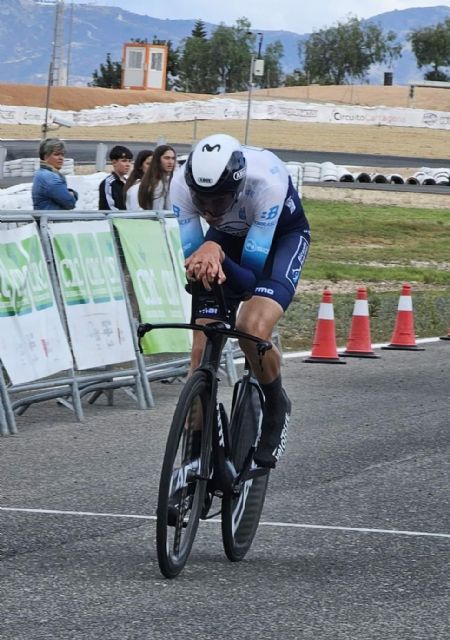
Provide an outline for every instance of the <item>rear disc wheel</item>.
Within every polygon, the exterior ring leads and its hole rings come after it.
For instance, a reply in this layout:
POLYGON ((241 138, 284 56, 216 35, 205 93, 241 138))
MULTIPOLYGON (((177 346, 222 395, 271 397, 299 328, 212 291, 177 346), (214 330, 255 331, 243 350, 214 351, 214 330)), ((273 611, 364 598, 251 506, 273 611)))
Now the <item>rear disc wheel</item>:
MULTIPOLYGON (((249 479, 241 484, 237 493, 222 497, 222 536, 225 553, 230 561, 239 561, 243 559, 250 548, 257 530, 264 503, 268 483, 269 473, 268 469, 266 473, 249 479)), ((237 383, 244 386, 238 390, 231 421, 232 455, 233 462, 237 472, 241 472, 249 458, 250 452, 256 443, 258 438, 262 419, 262 411, 263 401, 262 394, 257 384, 248 379, 237 383)), ((252 461, 250 469, 255 469, 256 465, 252 461)))

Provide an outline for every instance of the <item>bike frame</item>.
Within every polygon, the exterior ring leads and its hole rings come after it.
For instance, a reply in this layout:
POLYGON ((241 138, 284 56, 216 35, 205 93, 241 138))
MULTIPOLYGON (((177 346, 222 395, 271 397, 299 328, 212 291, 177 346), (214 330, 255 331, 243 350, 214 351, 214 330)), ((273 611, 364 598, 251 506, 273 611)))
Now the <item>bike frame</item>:
MULTIPOLYGON (((232 328, 229 324, 223 321, 215 321, 204 325, 189 323, 164 323, 139 325, 138 334, 140 338, 148 331, 155 329, 174 328, 180 328, 202 331, 206 337, 206 342, 201 362, 196 371, 202 370, 208 375, 210 384, 210 395, 207 409, 205 431, 203 435, 208 446, 204 447, 200 464, 199 479, 210 481, 214 490, 223 493, 239 493, 241 485, 252 477, 266 474, 268 469, 258 468, 251 469, 252 457, 252 451, 250 451, 242 471, 238 475, 231 459, 231 438, 230 427, 225 410, 220 405, 217 398, 218 386, 217 373, 219 369, 223 349, 227 337, 248 339, 256 343, 261 356, 272 347, 271 343, 232 328), (210 478, 210 461, 209 454, 211 443, 213 454, 213 476, 210 478)), ((246 359, 246 374, 243 378, 242 385, 249 385, 250 368, 246 359)), ((245 392, 243 387, 239 393, 245 392)))

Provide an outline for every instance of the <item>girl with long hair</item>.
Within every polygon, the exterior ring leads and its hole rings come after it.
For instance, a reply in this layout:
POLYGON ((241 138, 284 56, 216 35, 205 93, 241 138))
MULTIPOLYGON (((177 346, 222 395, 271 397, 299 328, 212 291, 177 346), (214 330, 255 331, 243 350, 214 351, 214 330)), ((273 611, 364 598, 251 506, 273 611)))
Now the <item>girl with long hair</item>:
POLYGON ((147 210, 170 210, 171 208, 169 189, 176 162, 176 154, 174 148, 168 145, 160 145, 154 151, 151 164, 139 183, 138 194, 138 202, 141 208, 147 210))
POLYGON ((140 209, 137 196, 138 192, 139 183, 152 161, 153 151, 148 149, 146 149, 139 152, 134 163, 133 169, 128 177, 123 189, 123 196, 125 200, 127 210, 138 210, 140 209))

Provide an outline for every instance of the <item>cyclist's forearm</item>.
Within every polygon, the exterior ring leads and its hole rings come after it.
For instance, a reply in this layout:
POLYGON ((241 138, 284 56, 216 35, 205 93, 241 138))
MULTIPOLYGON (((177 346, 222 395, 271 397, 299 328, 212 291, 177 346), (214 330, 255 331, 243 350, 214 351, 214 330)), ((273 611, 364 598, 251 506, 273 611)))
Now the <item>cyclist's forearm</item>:
POLYGON ((226 255, 222 263, 222 267, 227 279, 226 282, 229 287, 238 294, 246 292, 250 293, 253 292, 256 282, 256 277, 253 272, 239 265, 227 256, 226 255))

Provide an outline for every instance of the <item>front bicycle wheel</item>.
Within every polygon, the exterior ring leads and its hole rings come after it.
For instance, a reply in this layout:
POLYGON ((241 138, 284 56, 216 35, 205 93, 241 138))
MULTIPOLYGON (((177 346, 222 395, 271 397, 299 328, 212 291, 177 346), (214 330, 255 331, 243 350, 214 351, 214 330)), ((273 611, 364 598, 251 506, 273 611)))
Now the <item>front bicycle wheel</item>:
POLYGON ((207 432, 207 413, 210 400, 211 388, 207 374, 202 371, 197 371, 191 376, 182 390, 175 410, 167 441, 160 479, 157 509, 156 536, 158 564, 163 575, 169 578, 177 576, 183 568, 189 556, 197 530, 204 501, 209 469, 210 437, 207 432))
POLYGON ((259 386, 247 376, 237 383, 234 394, 233 407, 231 421, 232 459, 237 472, 245 474, 234 493, 224 496, 222 502, 222 537, 225 553, 230 561, 241 561, 248 551, 253 541, 259 522, 264 503, 269 477, 269 470, 259 470, 262 475, 257 475, 255 463, 251 460, 253 451, 259 436, 262 419, 263 396, 259 386), (246 475, 251 476, 246 480, 246 475))

